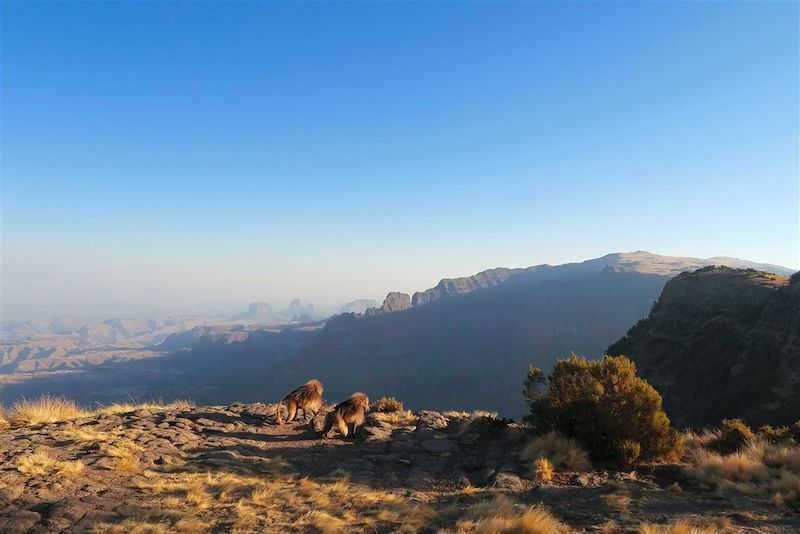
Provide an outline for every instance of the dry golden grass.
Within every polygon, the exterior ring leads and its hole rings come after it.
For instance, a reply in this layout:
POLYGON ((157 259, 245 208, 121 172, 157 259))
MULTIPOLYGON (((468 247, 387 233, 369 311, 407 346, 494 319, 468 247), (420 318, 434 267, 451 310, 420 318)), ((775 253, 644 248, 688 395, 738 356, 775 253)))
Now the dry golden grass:
POLYGON ((111 405, 98 408, 93 412, 99 415, 112 415, 133 412, 139 410, 161 411, 168 410, 184 410, 192 408, 194 404, 186 400, 179 400, 167 404, 154 402, 146 403, 116 403, 111 405))
POLYGON ((266 531, 301 532, 313 531, 333 533, 363 530, 367 531, 384 530, 403 532, 415 532, 437 520, 437 513, 429 506, 409 503, 397 495, 354 484, 345 479, 321 481, 289 476, 266 478, 225 473, 185 473, 161 474, 158 479, 141 482, 139 487, 152 495, 155 501, 167 507, 177 503, 195 513, 213 509, 213 516, 226 515, 220 510, 225 509, 236 517, 232 531, 241 533, 266 531))
POLYGON ((457 522, 454 530, 440 530, 442 534, 449 532, 481 534, 568 534, 570 529, 557 520, 544 508, 540 506, 522 506, 516 504, 506 496, 500 495, 492 499, 478 503, 468 508, 463 519, 457 522))
POLYGON ((700 526, 681 521, 666 525, 643 524, 638 527, 639 534, 716 534, 720 532, 720 529, 714 526, 700 526))
POLYGON ((370 410, 374 412, 390 412, 403 411, 404 407, 403 403, 397 399, 393 397, 382 397, 375 402, 370 406, 370 410))
POLYGON ((55 473, 71 476, 77 475, 83 471, 86 466, 80 461, 60 461, 53 458, 46 453, 41 451, 34 453, 24 454, 17 459, 16 468, 20 473, 37 476, 42 475, 48 475, 55 473))
POLYGON ((77 406, 75 402, 62 397, 43 396, 36 400, 24 400, 16 402, 11 408, 9 418, 12 425, 35 425, 45 423, 51 423, 89 416, 89 412, 77 406))
POLYGON ((522 460, 531 464, 534 477, 536 467, 535 462, 540 458, 546 458, 554 465, 556 469, 568 471, 585 471, 592 468, 587 454, 573 439, 567 438, 554 432, 534 437, 521 453, 522 460))
POLYGON ((104 522, 96 525, 89 531, 94 534, 203 534, 208 532, 208 524, 195 517, 182 517, 178 514, 171 513, 161 514, 156 512, 135 518, 127 518, 117 523, 110 523, 104 522))
POLYGON ((711 443, 719 439, 721 434, 719 429, 706 429, 699 433, 692 431, 683 432, 683 439, 684 449, 687 454, 690 454, 700 449, 708 449, 711 443))
POLYGON ((613 493, 611 494, 602 495, 600 498, 606 508, 620 512, 624 512, 628 510, 632 501, 631 497, 629 495, 622 493, 613 493))
MULTIPOLYGON (((130 412, 142 409, 157 411, 166 410, 181 410, 190 408, 194 405, 188 401, 177 401, 168 404, 156 403, 147 403, 137 404, 133 403, 117 404, 99 408, 93 411, 82 408, 73 401, 63 397, 43 396, 35 400, 23 400, 16 403, 10 409, 8 419, 12 425, 33 425, 58 422, 86 417, 93 415, 110 415, 130 412)), ((4 420, 2 412, 0 412, 0 420, 4 420)))
POLYGON ((778 507, 790 503, 800 503, 800 446, 790 446, 778 445, 762 442, 751 442, 740 451, 723 455, 698 447, 690 451, 688 458, 690 465, 685 470, 690 477, 721 492, 730 491, 757 496, 771 494, 772 500, 778 507))
POLYGON ((101 431, 89 426, 77 427, 72 426, 54 435, 57 439, 85 445, 109 441, 117 437, 114 433, 101 431))
POLYGON ((1 405, 0 403, 0 429, 7 427, 9 424, 6 418, 6 412, 5 408, 2 403, 1 405))
POLYGON ((544 482, 552 480, 554 471, 552 464, 548 459, 544 457, 539 457, 533 465, 533 468, 535 479, 540 482, 544 482))
POLYGON ((382 422, 388 423, 395 426, 405 426, 414 424, 414 422, 419 418, 410 411, 404 411, 381 412, 375 412, 373 415, 374 418, 382 422))
POLYGON ((470 417, 470 412, 453 410, 449 411, 442 412, 443 416, 449 419, 462 419, 470 417))
POLYGON ((132 473, 137 473, 141 471, 141 466, 138 459, 132 456, 120 457, 113 468, 117 471, 132 473))
POLYGON ((130 439, 131 431, 124 429, 116 429, 112 431, 101 431, 86 426, 82 427, 72 427, 58 433, 56 438, 79 444, 84 447, 94 448, 107 457, 117 459, 113 464, 105 464, 106 468, 129 473, 137 473, 141 471, 141 466, 136 454, 143 448, 130 439))

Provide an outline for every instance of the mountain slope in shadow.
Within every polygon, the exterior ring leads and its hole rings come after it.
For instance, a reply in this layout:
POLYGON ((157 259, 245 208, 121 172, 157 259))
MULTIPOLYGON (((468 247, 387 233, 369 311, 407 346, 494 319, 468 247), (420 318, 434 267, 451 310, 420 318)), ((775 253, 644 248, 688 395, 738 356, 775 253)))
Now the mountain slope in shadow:
POLYGON ((608 354, 626 354, 636 362, 639 372, 663 394, 665 408, 677 425, 698 427, 716 424, 723 418, 740 417, 752 424, 788 424, 800 419, 800 273, 787 277, 753 270, 737 270, 724 267, 711 267, 678 276, 669 282, 647 319, 641 321, 608 349, 608 354))
MULTIPOLYGON (((359 389, 369 392, 371 396, 396 395, 411 408, 454 409, 491 409, 516 418, 525 412, 520 387, 529 363, 549 371, 557 357, 564 357, 572 351, 595 357, 647 313, 670 277, 723 260, 736 265, 761 265, 731 258, 700 259, 668 257, 640 251, 632 253, 618 253, 579 263, 556 266, 542 265, 521 269, 492 269, 470 277, 442 280, 436 287, 412 296, 392 292, 382 307, 370 309, 364 314, 345 314, 330 320, 320 334, 295 357, 277 364, 269 381, 265 383, 265 392, 277 398, 294 385, 315 376, 324 382, 328 399, 339 399, 359 389)), ((778 266, 761 266, 783 272, 789 270, 778 266)))

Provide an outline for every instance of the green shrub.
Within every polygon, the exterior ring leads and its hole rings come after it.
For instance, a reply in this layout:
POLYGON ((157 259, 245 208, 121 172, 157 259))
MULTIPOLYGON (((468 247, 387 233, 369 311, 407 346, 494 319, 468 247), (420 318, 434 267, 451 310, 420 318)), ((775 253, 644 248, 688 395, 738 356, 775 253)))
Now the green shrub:
POLYGON ((637 441, 631 440, 623 440, 617 443, 614 447, 617 454, 616 462, 625 466, 631 464, 637 460, 641 454, 641 444, 637 441))
POLYGON ((721 454, 730 454, 737 451, 745 445, 755 439, 755 435, 748 425, 739 419, 724 419, 717 433, 717 437, 710 442, 708 446, 712 450, 721 454))
POLYGON ((600 360, 591 360, 572 354, 569 358, 557 361, 553 372, 547 379, 548 389, 544 391, 545 378, 539 369, 531 368, 526 379, 524 395, 532 411, 526 420, 538 434, 554 431, 575 439, 595 461, 614 461, 625 464, 641 459, 677 457, 682 449, 682 440, 663 410, 661 396, 649 383, 637 376, 634 363, 625 356, 605 356, 600 360))
POLYGON ((404 411, 404 406, 402 402, 393 397, 382 397, 375 402, 370 408, 373 411, 386 413, 391 412, 404 411))

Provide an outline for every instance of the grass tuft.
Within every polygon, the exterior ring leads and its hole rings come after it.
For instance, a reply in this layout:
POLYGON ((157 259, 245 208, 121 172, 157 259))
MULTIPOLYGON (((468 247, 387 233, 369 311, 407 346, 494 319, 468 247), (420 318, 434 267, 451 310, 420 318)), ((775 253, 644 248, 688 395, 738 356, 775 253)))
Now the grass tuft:
POLYGON ((552 464, 548 459, 544 457, 539 457, 535 462, 533 466, 533 470, 535 479, 540 482, 546 482, 552 480, 554 471, 552 464))
POLYGON ((192 408, 195 404, 187 400, 179 400, 167 404, 155 402, 145 403, 117 403, 97 408, 94 413, 101 415, 112 415, 130 413, 139 410, 164 411, 167 410, 186 410, 192 408))
POLYGON ((17 460, 16 469, 21 473, 37 476, 55 473, 71 476, 77 475, 83 471, 86 466, 80 461, 60 461, 53 458, 44 452, 38 452, 21 455, 17 460))
POLYGON ((85 417, 91 413, 79 407, 74 401, 61 397, 43 396, 36 400, 22 400, 15 403, 12 407, 10 413, 10 422, 14 425, 36 425, 46 423, 52 423, 85 417))
POLYGON ((638 529, 639 534, 716 534, 721 531, 715 526, 702 526, 694 525, 684 521, 679 521, 667 525, 641 524, 638 529))
POLYGON ((689 477, 722 493, 733 492, 756 496, 771 495, 772 500, 777 506, 800 505, 800 445, 788 446, 759 441, 749 443, 740 450, 727 454, 722 454, 696 446, 688 454, 689 465, 685 470, 689 477))
POLYGON ((372 414, 372 417, 382 422, 388 423, 394 426, 407 426, 413 424, 419 418, 410 411, 392 411, 390 412, 376 412, 372 414))
POLYGON ((590 469, 591 465, 587 453, 578 445, 576 441, 554 432, 534 437, 521 453, 522 460, 531 464, 534 477, 536 468, 535 462, 540 458, 547 458, 556 469, 568 471, 585 471, 590 469))
POLYGON ((397 399, 393 397, 382 397, 372 404, 370 408, 371 411, 384 413, 393 412, 403 411, 404 407, 403 403, 397 399))
POLYGON ((441 531, 448 532, 483 534, 569 534, 570 529, 557 520, 542 505, 532 506, 523 506, 517 505, 506 496, 500 495, 491 500, 480 502, 470 507, 465 514, 465 518, 458 522, 454 531, 441 531))

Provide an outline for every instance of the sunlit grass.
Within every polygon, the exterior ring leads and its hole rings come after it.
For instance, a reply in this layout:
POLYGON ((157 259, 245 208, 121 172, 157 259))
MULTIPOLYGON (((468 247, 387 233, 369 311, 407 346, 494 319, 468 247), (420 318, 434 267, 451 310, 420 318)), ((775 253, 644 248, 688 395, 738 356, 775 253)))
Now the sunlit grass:
POLYGON ((382 422, 388 423, 394 426, 404 426, 413 425, 416 421, 419 418, 410 411, 392 411, 388 412, 376 412, 372 414, 372 417, 382 422))
POLYGON ((45 452, 40 452, 24 454, 17 459, 16 464, 16 468, 20 473, 37 476, 50 475, 54 473, 71 476, 78 475, 86 468, 82 461, 60 461, 53 458, 45 452))
POLYGON ((113 415, 133 412, 139 410, 161 411, 172 410, 180 411, 192 408, 194 404, 186 400, 179 400, 167 404, 154 402, 142 403, 117 403, 98 408, 93 412, 102 415, 113 415))
POLYGON ((551 513, 541 506, 527 506, 519 505, 506 496, 500 495, 492 499, 478 503, 468 508, 453 530, 439 530, 442 534, 451 532, 481 534, 566 534, 571 532, 569 528, 555 518, 551 513))
POLYGON ((714 526, 702 526, 694 525, 684 521, 679 521, 665 525, 658 525, 646 523, 639 526, 638 530, 639 534, 716 534, 720 532, 720 529, 714 526))
POLYGON ((52 423, 89 416, 90 412, 77 406, 74 401, 61 397, 43 396, 36 400, 21 400, 12 405, 9 418, 11 423, 15 425, 34 425, 46 423, 52 423))
POLYGON ((739 451, 725 455, 710 451, 700 447, 693 448, 688 455, 689 465, 686 469, 687 475, 691 478, 723 493, 729 491, 756 496, 769 495, 777 506, 783 506, 789 503, 800 503, 800 446, 795 445, 787 446, 758 441, 750 443, 739 451))
POLYGON ((589 470, 591 466, 587 453, 579 446, 575 440, 550 432, 533 438, 523 450, 521 454, 521 459, 531 465, 532 475, 536 477, 537 461, 541 458, 546 458, 556 469, 568 471, 584 471, 589 470))
MULTIPOLYGON (((12 425, 33 425, 58 422, 87 417, 94 415, 110 415, 126 413, 144 409, 155 411, 176 410, 190 409, 194 405, 188 401, 182 400, 166 404, 160 403, 130 403, 114 404, 98 408, 94 410, 89 410, 79 406, 72 400, 62 397, 55 397, 46 395, 34 400, 22 400, 14 403, 9 411, 8 419, 12 425)), ((0 411, 0 420, 5 419, 0 411)))

